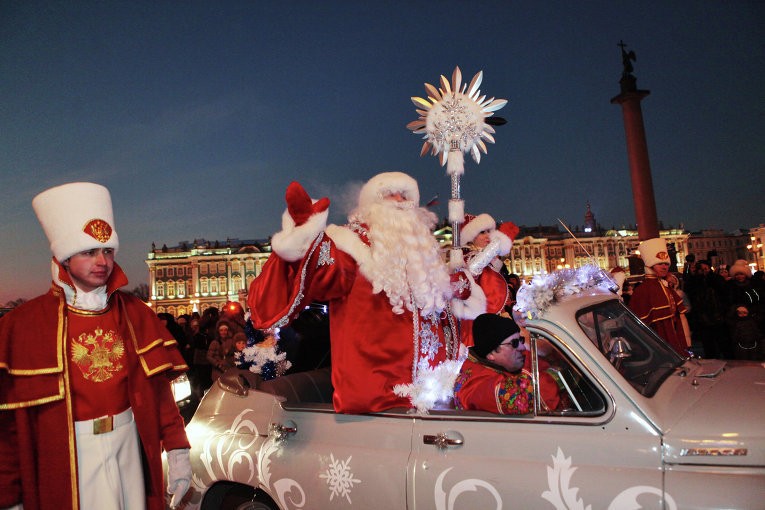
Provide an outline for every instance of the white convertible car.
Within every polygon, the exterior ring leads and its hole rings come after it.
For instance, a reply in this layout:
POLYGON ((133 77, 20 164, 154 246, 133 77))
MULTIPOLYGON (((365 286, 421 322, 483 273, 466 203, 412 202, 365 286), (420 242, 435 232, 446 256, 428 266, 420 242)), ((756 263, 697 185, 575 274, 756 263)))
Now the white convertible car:
POLYGON ((681 358, 630 312, 613 293, 595 288, 559 299, 527 321, 535 380, 541 368, 554 377, 567 405, 552 412, 538 408, 529 415, 507 416, 453 410, 447 405, 423 415, 401 409, 370 415, 335 414, 331 404, 332 387, 328 369, 297 373, 266 382, 246 371, 230 371, 208 392, 188 426, 194 477, 183 507, 209 509, 442 509, 734 509, 765 509, 765 367, 756 363, 681 358))

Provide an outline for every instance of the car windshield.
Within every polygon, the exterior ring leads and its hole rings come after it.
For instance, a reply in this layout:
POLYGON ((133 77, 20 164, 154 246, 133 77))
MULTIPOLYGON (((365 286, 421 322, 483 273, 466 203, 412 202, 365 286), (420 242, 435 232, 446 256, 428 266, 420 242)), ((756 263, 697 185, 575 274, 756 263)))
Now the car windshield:
POLYGON ((636 390, 646 397, 650 397, 654 395, 662 383, 684 360, 669 345, 644 324, 619 301, 612 300, 581 311, 577 316, 577 321, 588 337, 603 355, 636 390))

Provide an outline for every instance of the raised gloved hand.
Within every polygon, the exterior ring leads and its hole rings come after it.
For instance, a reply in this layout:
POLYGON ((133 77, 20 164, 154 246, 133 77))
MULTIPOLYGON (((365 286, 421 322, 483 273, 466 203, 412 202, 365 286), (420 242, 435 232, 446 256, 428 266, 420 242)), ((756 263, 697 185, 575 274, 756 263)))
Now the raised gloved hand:
POLYGON ((175 449, 167 452, 167 461, 168 465, 167 474, 167 493, 173 495, 169 506, 174 509, 180 504, 190 485, 192 474, 190 460, 189 449, 175 449))
POLYGON ((313 215, 324 211, 330 206, 330 200, 326 197, 320 199, 314 203, 302 186, 297 182, 293 181, 289 185, 286 191, 285 197, 288 211, 296 226, 302 225, 313 215))

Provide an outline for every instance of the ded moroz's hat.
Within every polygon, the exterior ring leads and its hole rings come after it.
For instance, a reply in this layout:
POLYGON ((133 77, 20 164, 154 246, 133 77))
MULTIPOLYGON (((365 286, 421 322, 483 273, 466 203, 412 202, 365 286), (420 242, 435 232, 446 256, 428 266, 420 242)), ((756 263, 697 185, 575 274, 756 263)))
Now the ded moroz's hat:
POLYGON ((651 267, 657 264, 664 263, 670 263, 669 253, 668 255, 666 240, 662 238, 653 238, 641 242, 638 247, 642 259, 647 267, 651 267))
POLYGON ((50 244, 50 248, 54 256, 59 262, 63 262, 75 254, 96 248, 111 248, 116 251, 120 245, 114 225, 111 197, 107 187, 92 183, 77 182, 61 185, 42 192, 32 200, 33 208, 50 244))
POLYGON ((363 209, 366 208, 372 204, 381 202, 387 194, 398 192, 408 200, 419 206, 419 189, 416 180, 408 175, 401 172, 384 172, 373 177, 361 188, 359 198, 359 207, 363 209))
POLYGON ((476 216, 467 214, 465 216, 465 221, 460 231, 461 241, 464 244, 470 243, 483 231, 490 231, 496 229, 496 222, 489 214, 483 213, 476 216))
POLYGON ((520 329, 514 320, 494 314, 489 313, 485 313, 478 316, 474 321, 472 327, 474 346, 471 348, 476 355, 485 358, 489 353, 495 349, 506 339, 516 334, 520 334, 520 329))

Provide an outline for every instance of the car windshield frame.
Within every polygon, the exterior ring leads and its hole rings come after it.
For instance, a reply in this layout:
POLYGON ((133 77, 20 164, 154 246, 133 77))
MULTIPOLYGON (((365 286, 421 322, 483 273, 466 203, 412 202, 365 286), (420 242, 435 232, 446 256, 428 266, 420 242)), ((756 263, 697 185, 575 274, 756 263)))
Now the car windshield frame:
POLYGON ((578 325, 603 356, 635 390, 645 397, 652 397, 658 390, 661 385, 686 359, 674 351, 671 346, 640 320, 619 300, 610 300, 580 310, 576 315, 578 325))

